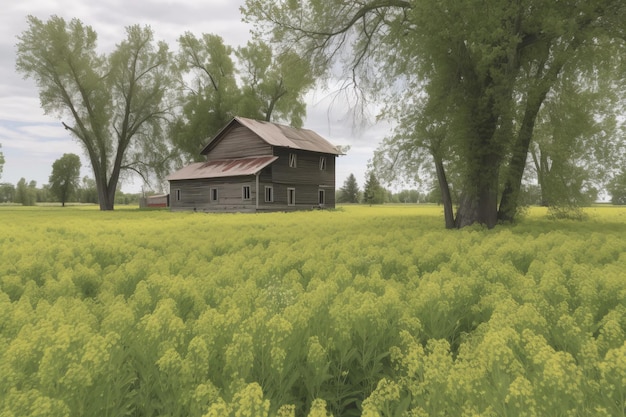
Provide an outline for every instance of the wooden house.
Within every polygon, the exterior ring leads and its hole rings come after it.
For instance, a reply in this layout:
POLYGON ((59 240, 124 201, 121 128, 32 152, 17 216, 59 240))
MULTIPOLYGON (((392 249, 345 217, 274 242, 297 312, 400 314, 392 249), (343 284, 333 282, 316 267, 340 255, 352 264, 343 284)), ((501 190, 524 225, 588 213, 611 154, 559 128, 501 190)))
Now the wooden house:
POLYGON ((209 142, 200 153, 206 156, 206 161, 191 164, 167 176, 170 186, 170 210, 220 211, 245 212, 301 210, 316 208, 335 208, 335 158, 342 153, 333 145, 311 130, 298 129, 278 124, 239 117, 235 117, 209 142))

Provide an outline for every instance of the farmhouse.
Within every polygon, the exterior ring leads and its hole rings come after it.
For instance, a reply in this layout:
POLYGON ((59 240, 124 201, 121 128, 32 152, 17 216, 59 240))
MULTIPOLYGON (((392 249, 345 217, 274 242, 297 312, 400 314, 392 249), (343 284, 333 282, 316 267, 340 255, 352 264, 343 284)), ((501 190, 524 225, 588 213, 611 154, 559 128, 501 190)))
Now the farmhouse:
POLYGON ((234 117, 206 146, 200 153, 206 156, 206 161, 190 164, 166 177, 170 184, 170 210, 222 211, 245 212, 301 210, 315 208, 335 208, 335 158, 342 153, 333 145, 311 130, 298 129, 278 124, 239 117, 234 117))

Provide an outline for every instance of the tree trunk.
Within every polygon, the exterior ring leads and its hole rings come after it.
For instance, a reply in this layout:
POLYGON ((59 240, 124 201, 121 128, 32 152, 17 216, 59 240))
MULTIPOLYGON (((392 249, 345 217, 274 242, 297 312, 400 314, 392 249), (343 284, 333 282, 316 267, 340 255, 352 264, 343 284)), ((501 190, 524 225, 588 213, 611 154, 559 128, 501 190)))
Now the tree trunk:
POLYGON ((495 136, 498 118, 494 99, 483 92, 487 97, 477 102, 473 109, 471 117, 474 122, 473 131, 469 132, 467 152, 465 156, 466 164, 466 170, 465 181, 455 221, 456 228, 461 228, 476 223, 492 228, 497 224, 498 177, 502 154, 501 147, 495 136))
POLYGON ((111 179, 107 183, 106 179, 99 175, 94 171, 94 173, 96 176, 96 184, 98 195, 98 200, 101 211, 109 211, 114 209, 114 200, 115 196, 116 184, 112 188, 112 193, 111 190, 111 179))
POLYGON ((504 221, 513 221, 517 208, 523 175, 538 113, 548 93, 556 81, 563 67, 565 57, 569 55, 576 49, 582 40, 575 38, 571 43, 551 64, 546 65, 551 45, 545 49, 545 55, 537 63, 538 67, 535 79, 535 87, 530 90, 527 101, 526 108, 517 138, 512 150, 508 173, 500 203, 498 214, 498 219, 504 221))
POLYGON ((476 186, 471 186, 462 194, 455 222, 455 227, 460 228, 477 223, 493 228, 497 223, 497 167, 494 165, 485 170, 478 181, 475 182, 476 186))
POLYGON ((445 225, 446 229, 451 229, 455 227, 455 224, 453 211, 451 195, 449 186, 445 172, 443 162, 441 158, 435 158, 435 164, 437 177, 439 186, 441 191, 442 199, 442 203, 444 207, 444 213, 445 225))
POLYGON ((509 163, 508 172, 503 191, 497 216, 498 220, 511 222, 514 220, 519 202, 520 191, 528 153, 533 134, 536 118, 547 92, 547 89, 538 97, 533 100, 529 99, 521 125, 515 142, 512 149, 512 154, 509 163))
POLYGON ((110 193, 106 190, 108 189, 102 189, 98 188, 98 194, 100 210, 103 211, 113 210, 114 208, 114 196, 113 194, 113 198, 111 198, 110 193))

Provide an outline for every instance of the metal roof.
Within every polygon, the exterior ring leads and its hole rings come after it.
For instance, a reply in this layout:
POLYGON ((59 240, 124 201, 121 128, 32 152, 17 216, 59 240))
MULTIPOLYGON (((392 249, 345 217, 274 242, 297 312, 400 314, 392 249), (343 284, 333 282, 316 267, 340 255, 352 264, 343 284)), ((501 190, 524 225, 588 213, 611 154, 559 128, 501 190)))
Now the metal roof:
POLYGON ((166 177, 167 181, 180 180, 228 177, 254 175, 279 158, 275 156, 262 156, 260 157, 252 157, 222 160, 217 160, 193 163, 173 173, 166 177))
POLYGON ((343 154, 333 145, 325 139, 313 131, 306 129, 299 129, 279 124, 240 117, 235 117, 232 121, 221 130, 206 146, 200 154, 207 154, 214 144, 221 140, 226 134, 232 124, 236 122, 249 129, 261 138, 265 142, 272 146, 304 150, 335 155, 343 154))

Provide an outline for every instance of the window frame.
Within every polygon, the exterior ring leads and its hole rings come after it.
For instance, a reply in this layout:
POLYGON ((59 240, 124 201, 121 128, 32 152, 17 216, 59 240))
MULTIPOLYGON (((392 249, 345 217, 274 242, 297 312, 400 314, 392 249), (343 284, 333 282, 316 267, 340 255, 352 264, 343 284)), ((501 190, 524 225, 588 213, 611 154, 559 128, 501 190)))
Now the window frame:
POLYGON ((181 201, 182 194, 181 189, 176 189, 175 192, 176 201, 181 201))
POLYGON ((249 185, 243 185, 242 188, 242 200, 247 201, 247 200, 251 200, 251 186, 249 185))
POLYGON ((325 198, 325 194, 326 194, 324 189, 318 189, 318 205, 322 206, 326 204, 325 198))
POLYGON ((219 200, 219 191, 217 187, 210 187, 210 202, 213 203, 217 203, 219 200))
POLYGON ((290 206, 295 206, 296 204, 296 191, 295 187, 288 187, 287 190, 287 205, 290 206))
POLYGON ((265 186, 264 193, 264 202, 269 203, 270 203, 274 202, 273 195, 273 186, 265 186), (268 196, 269 194, 269 198, 268 200, 268 196))
POLYGON ((326 156, 320 156, 319 165, 319 169, 322 171, 326 171, 327 165, 327 161, 326 156))
POLYGON ((297 154, 292 152, 293 153, 289 153, 289 161, 288 159, 289 167, 292 168, 297 168, 297 154))

